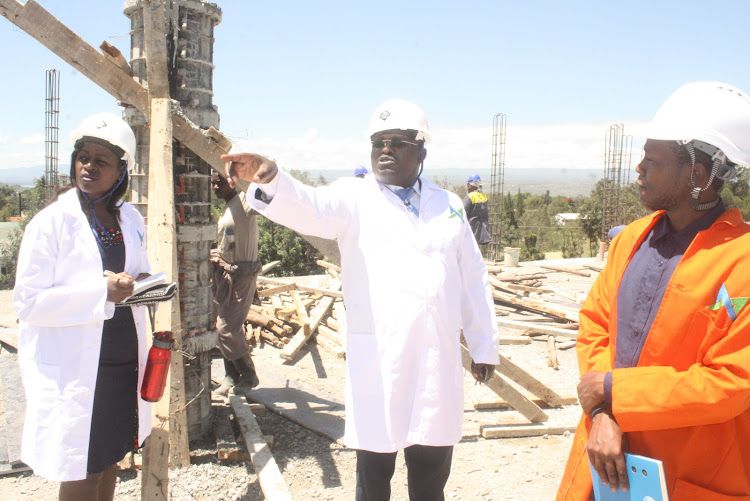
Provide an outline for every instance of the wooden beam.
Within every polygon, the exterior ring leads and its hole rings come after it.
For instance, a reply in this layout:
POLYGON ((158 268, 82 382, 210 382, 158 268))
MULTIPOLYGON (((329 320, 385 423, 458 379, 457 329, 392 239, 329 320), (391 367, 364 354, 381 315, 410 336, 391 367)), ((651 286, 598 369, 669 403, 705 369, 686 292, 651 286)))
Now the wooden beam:
POLYGON ((335 271, 335 272, 340 274, 342 269, 338 266, 332 263, 327 262, 322 260, 317 260, 316 263, 317 264, 322 267, 335 271))
POLYGON ((549 335, 547 342, 547 348, 548 366, 552 367, 553 369, 558 370, 559 366, 557 358, 556 344, 555 335, 549 335))
POLYGON ((532 424, 530 425, 498 426, 491 425, 484 425, 480 426, 480 432, 484 438, 510 438, 527 437, 549 435, 563 435, 566 431, 573 433, 576 429, 577 425, 565 426, 555 426, 532 424))
POLYGON ((293 301, 303 329, 305 335, 309 335, 312 331, 307 312, 302 300, 296 290, 293 290, 289 292, 293 301))
POLYGON ((285 359, 292 360, 297 354, 317 328, 323 318, 330 310, 334 301, 332 297, 327 296, 320 300, 319 302, 312 310, 309 317, 309 322, 299 328, 290 341, 281 352, 280 356, 285 359), (309 332, 306 332, 305 326, 309 326, 309 332))
POLYGON ((18 336, 16 333, 5 330, 0 330, 0 342, 18 351, 18 336))
POLYGON ((570 339, 576 339, 577 335, 577 331, 573 331, 557 327, 553 327, 529 322, 516 321, 498 318, 497 321, 498 325, 518 328, 526 330, 534 333, 552 335, 563 337, 570 339))
MULTIPOLYGON (((485 384, 494 392, 501 397, 519 412, 532 422, 544 422, 548 420, 548 416, 539 406, 535 404, 504 380, 497 368, 494 373, 485 384)), ((472 359, 467 347, 463 343, 461 347, 462 357, 462 362, 465 369, 470 372, 472 359)))
POLYGON ((585 277, 590 277, 591 275, 590 273, 566 268, 546 265, 540 265, 541 268, 547 269, 560 272, 569 273, 585 277))
MULTIPOLYGON (((135 81, 117 62, 99 52, 63 24, 34 0, 28 0, 24 5, 15 0, 0 0, 0 13, 11 22, 20 28, 121 102, 131 105, 148 117, 150 110, 148 90, 135 81)), ((220 160, 220 155, 228 152, 229 139, 218 140, 211 137, 188 119, 178 105, 171 110, 173 122, 172 135, 208 163, 220 174, 224 175, 224 162, 220 160)), ((247 183, 239 183, 241 188, 247 188, 247 183)))
POLYGON ((258 291, 258 297, 262 298, 274 295, 293 290, 297 288, 296 284, 291 283, 291 284, 282 285, 258 291))
POLYGON ((273 261, 262 266, 259 275, 264 275, 276 267, 280 264, 280 261, 276 260, 278 261, 273 261))
POLYGON ((261 488, 266 499, 272 501, 291 501, 292 497, 288 487, 252 412, 246 404, 244 396, 230 395, 230 402, 244 439, 261 488))
POLYGON ((24 5, 16 0, 0 0, 0 14, 27 33, 99 86, 120 101, 131 104, 148 116, 149 109, 148 92, 120 67, 92 47, 41 6, 34 0, 27 0, 24 5))
POLYGON ((297 289, 310 292, 317 293, 336 298, 343 298, 343 293, 337 290, 329 289, 320 289, 322 288, 308 286, 294 282, 293 280, 259 276, 257 280, 261 283, 266 283, 274 285, 282 285, 295 284, 297 289))
POLYGON ((495 371, 499 372, 524 388, 534 395, 542 399, 551 407, 558 407, 562 405, 562 397, 554 391, 520 367, 501 354, 499 354, 500 362, 495 371))
MULTIPOLYGON (((483 410, 504 409, 512 406, 503 399, 497 398, 492 399, 484 399, 474 402, 473 406, 475 410, 483 410)), ((578 401, 577 396, 572 395, 562 397, 562 405, 577 405, 578 401)), ((534 397, 536 398, 529 399, 534 403, 542 408, 550 408, 544 400, 534 397)))

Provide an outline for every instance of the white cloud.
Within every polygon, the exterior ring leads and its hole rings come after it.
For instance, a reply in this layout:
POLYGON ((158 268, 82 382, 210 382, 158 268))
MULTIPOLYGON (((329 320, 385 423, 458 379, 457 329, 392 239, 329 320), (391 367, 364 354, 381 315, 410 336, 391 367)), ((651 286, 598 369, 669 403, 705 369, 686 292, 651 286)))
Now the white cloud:
POLYGON ((0 144, 8 144, 9 140, 10 140, 10 136, 1 135, 0 133, 0 144))
MULTIPOLYGON (((529 124, 507 124, 505 148, 505 166, 512 168, 604 169, 605 133, 613 123, 607 122, 591 123, 529 124)), ((255 152, 273 158, 286 169, 324 170, 331 169, 350 169, 363 164, 369 167, 369 140, 364 134, 360 137, 325 137, 316 129, 309 129, 301 137, 279 138, 268 137, 249 140, 236 140, 234 150, 255 152)), ((457 127, 436 125, 432 129, 432 141, 428 146, 427 168, 443 169, 450 168, 473 170, 490 169, 492 162, 492 126, 457 127)), ((640 156, 641 142, 635 139, 632 150, 632 169, 640 156)), ((625 132, 629 133, 642 123, 636 122, 625 122, 625 132)))
POLYGON ((36 133, 29 136, 22 137, 19 141, 19 144, 31 145, 42 144, 44 143, 46 139, 44 135, 40 133, 36 133))

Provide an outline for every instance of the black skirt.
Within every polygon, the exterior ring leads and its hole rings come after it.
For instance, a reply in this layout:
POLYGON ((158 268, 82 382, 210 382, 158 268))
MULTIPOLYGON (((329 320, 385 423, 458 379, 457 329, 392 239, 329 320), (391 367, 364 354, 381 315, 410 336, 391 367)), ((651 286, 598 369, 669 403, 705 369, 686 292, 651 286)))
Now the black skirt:
MULTIPOLYGON (((118 306, 112 319, 106 320, 103 327, 101 349, 94 397, 87 469, 88 473, 99 473, 118 462, 129 452, 138 447, 138 346, 137 335, 131 308, 118 306)), ((104 269, 117 273, 124 270, 125 258, 125 248, 120 237, 106 247, 100 245, 100 252, 104 269)))

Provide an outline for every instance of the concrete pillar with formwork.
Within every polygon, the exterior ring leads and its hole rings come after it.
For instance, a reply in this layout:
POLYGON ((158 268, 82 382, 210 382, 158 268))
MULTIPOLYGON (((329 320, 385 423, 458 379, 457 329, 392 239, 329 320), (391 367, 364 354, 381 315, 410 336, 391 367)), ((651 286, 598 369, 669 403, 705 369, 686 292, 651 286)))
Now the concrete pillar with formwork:
MULTIPOLYGON (((209 257, 211 243, 217 236, 216 224, 211 219, 210 165, 188 148, 175 140, 173 146, 175 205, 177 228, 178 281, 185 361, 185 379, 188 433, 191 439, 201 437, 211 431, 210 396, 210 350, 216 345, 217 333, 212 329, 213 323, 209 257)), ((219 128, 220 119, 217 107, 213 103, 213 57, 214 27, 221 22, 221 10, 216 4, 198 0, 171 0, 168 14, 168 67, 170 96, 179 102, 185 116, 201 128, 219 128)), ((146 118, 132 106, 124 110, 124 118, 134 128, 138 142, 137 167, 132 178, 131 201, 145 217, 148 200, 149 133, 146 118)), ((147 79, 142 0, 126 0, 123 13, 131 20, 131 63, 133 78, 146 86, 147 79)))

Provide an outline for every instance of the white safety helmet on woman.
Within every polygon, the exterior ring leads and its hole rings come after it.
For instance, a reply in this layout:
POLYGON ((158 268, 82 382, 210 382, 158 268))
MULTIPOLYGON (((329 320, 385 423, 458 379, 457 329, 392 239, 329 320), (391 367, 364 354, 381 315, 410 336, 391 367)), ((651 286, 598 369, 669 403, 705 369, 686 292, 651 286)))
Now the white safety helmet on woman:
POLYGON ((112 113, 102 112, 90 116, 84 119, 81 123, 71 134, 71 143, 74 148, 77 142, 82 139, 91 138, 105 142, 118 148, 124 152, 121 159, 126 161, 128 171, 133 171, 135 164, 136 138, 131 128, 124 120, 112 113))
POLYGON ((370 137, 380 132, 400 130, 407 131, 416 131, 415 141, 423 141, 426 145, 431 139, 429 127, 424 113, 422 109, 414 103, 401 99, 392 98, 387 100, 377 107, 370 120, 368 131, 370 137))
POLYGON ((708 154, 714 162, 712 170, 715 176, 726 181, 733 179, 736 174, 735 164, 750 167, 750 96, 738 88, 719 82, 697 82, 684 85, 672 94, 656 113, 647 130, 646 137, 657 140, 674 140, 686 146, 689 152, 694 148, 708 154))

